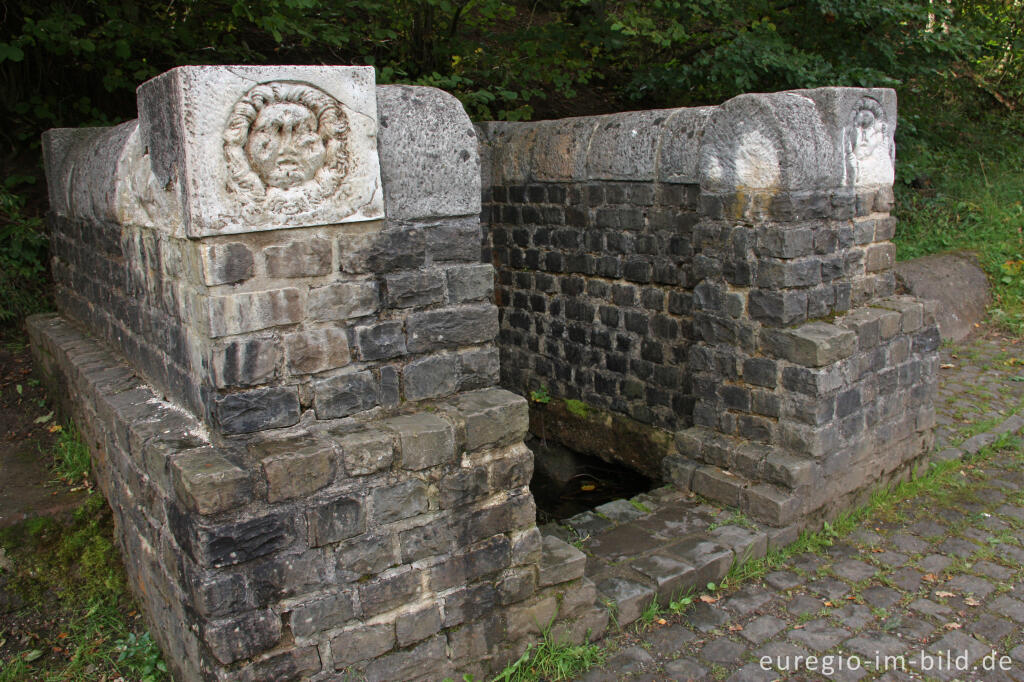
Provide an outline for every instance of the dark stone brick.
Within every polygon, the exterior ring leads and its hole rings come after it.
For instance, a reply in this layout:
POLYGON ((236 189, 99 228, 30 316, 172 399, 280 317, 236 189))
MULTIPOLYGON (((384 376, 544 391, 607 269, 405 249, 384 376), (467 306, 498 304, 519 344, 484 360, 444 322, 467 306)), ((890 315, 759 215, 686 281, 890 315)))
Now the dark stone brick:
POLYGON ((375 407, 379 401, 379 387, 377 379, 371 372, 364 371, 328 378, 313 383, 314 396, 313 405, 318 419, 330 419, 343 417, 375 407))
POLYGON ((360 585, 359 590, 359 599, 362 611, 363 617, 371 617, 412 601, 419 591, 420 583, 419 572, 407 566, 398 568, 384 574, 370 582, 360 585))
POLYGON ((376 488, 371 495, 373 520, 375 524, 381 525, 420 514, 427 510, 427 491, 426 484, 416 478, 396 484, 376 488))
POLYGON ((204 640, 217 660, 226 665, 242 659, 251 658, 260 652, 270 648, 280 640, 282 630, 281 619, 272 610, 248 612, 225 620, 207 622, 203 625, 202 634, 204 640))
POLYGON ((310 509, 306 513, 309 530, 309 541, 312 546, 320 546, 340 541, 359 534, 365 530, 365 516, 363 507, 359 500, 349 497, 341 497, 330 502, 310 509))
POLYGON ((290 426, 299 422, 300 409, 297 391, 294 387, 270 387, 217 396, 214 409, 214 417, 222 432, 226 434, 240 434, 290 426))
POLYGON ((406 342, 402 321, 388 321, 369 326, 355 328, 360 357, 364 360, 374 360, 390 358, 405 354, 406 350, 406 342))

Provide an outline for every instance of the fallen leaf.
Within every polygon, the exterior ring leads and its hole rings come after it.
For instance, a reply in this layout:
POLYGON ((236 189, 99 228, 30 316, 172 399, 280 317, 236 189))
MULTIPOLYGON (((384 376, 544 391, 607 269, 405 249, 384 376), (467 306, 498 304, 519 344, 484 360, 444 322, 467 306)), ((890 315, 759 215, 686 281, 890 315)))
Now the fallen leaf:
POLYGON ((795 630, 803 629, 805 626, 802 624, 797 624, 799 625, 794 625, 793 628, 795 630))
POLYGON ((70 635, 66 632, 62 632, 58 634, 58 639, 64 639, 68 637, 70 635))
POLYGON ((955 365, 951 363, 944 363, 940 365, 941 370, 942 369, 951 369, 955 368, 955 365))
POLYGON ((712 597, 705 594, 700 596, 700 601, 708 604, 712 604, 718 601, 718 598, 712 597))
POLYGON ((729 625, 728 630, 731 632, 738 632, 743 630, 743 626, 739 624, 729 625))
POLYGON ((54 413, 52 411, 47 414, 37 418, 34 421, 35 424, 41 424, 46 422, 53 418, 54 413))
POLYGON ((828 601, 827 600, 823 602, 824 605, 828 607, 832 607, 836 606, 832 603, 834 602, 828 601))
POLYGON ((950 622, 944 625, 943 627, 948 630, 954 630, 961 629, 962 625, 960 623, 950 622))
POLYGON ((48 429, 50 433, 56 433, 62 431, 62 426, 59 424, 53 424, 48 429))
POLYGON ((965 599, 965 604, 973 607, 982 605, 980 601, 973 597, 969 597, 965 599))
POLYGON ((935 582, 939 581, 939 577, 933 573, 927 573, 922 576, 922 580, 928 582, 935 582))
POLYGON ((23 659, 26 662, 32 662, 38 659, 44 655, 43 651, 39 649, 35 649, 24 654, 23 659))
POLYGON ((936 591, 935 596, 942 598, 949 598, 957 596, 955 593, 947 591, 936 591))

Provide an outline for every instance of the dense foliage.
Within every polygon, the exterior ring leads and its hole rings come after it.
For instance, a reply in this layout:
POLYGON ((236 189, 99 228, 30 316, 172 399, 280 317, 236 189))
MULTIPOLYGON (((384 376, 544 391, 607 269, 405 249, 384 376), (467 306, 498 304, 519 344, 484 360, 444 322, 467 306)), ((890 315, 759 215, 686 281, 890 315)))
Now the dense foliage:
MULTIPOLYGON (((134 91, 139 83, 176 65, 214 63, 310 63, 375 65, 378 81, 435 85, 458 95, 473 118, 518 120, 645 108, 716 103, 738 93, 826 85, 896 86, 901 99, 900 146, 920 156, 902 156, 902 180, 907 187, 920 174, 942 173, 933 163, 942 156, 933 144, 957 143, 932 120, 936 108, 952 114, 958 128, 995 125, 1019 143, 1024 95, 1024 0, 495 0, 0 0, 0 84, 6 96, 0 99, 0 160, 4 192, 0 206, 0 268, 15 276, 0 277, 0 298, 6 301, 16 279, 39 278, 45 257, 33 218, 44 206, 38 149, 39 134, 49 127, 109 123, 135 117, 134 91)), ((24 302, 0 303, 0 320, 19 316, 33 307, 24 302)))
POLYGON ((5 3, 0 45, 0 80, 7 95, 1 102, 9 148, 31 143, 45 127, 124 119, 134 115, 134 88, 142 81, 176 65, 188 63, 340 63, 377 65, 379 81, 437 85, 458 94, 475 118, 522 119, 538 113, 571 113, 574 105, 584 110, 712 103, 738 93, 830 84, 899 86, 911 79, 962 79, 1007 106, 1021 104, 1024 8, 1020 0, 743 0, 353 0, 342 3, 325 0, 14 0, 5 3))

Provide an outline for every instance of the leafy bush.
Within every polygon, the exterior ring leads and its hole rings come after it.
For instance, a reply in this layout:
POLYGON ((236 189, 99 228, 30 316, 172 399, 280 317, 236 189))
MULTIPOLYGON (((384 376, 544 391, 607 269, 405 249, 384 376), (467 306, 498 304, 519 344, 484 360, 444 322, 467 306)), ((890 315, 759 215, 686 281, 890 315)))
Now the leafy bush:
POLYGON ((49 304, 46 292, 48 240, 44 233, 43 221, 37 217, 24 214, 25 197, 10 190, 25 178, 9 178, 0 188, 0 324, 9 324, 29 314, 47 309, 49 304))

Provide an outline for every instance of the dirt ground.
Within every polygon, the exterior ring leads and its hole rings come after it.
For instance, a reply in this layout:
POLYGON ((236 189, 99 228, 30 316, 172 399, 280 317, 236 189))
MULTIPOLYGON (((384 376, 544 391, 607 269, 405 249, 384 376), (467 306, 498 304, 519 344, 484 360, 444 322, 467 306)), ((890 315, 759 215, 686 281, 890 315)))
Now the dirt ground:
POLYGON ((27 340, 19 333, 8 333, 0 337, 0 528, 8 527, 33 516, 61 516, 81 504, 84 491, 71 491, 67 485, 56 481, 52 470, 53 460, 52 453, 57 432, 51 430, 57 424, 55 415, 43 421, 44 416, 53 415, 53 408, 47 402, 45 393, 32 372, 32 360, 27 340))

